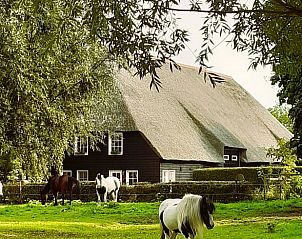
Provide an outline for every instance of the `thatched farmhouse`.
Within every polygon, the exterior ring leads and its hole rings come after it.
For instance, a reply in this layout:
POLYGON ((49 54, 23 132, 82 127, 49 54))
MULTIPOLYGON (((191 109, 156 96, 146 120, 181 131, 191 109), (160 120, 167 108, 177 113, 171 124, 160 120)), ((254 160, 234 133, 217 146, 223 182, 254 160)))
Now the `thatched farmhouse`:
POLYGON ((122 179, 123 183, 132 184, 138 182, 150 182, 192 180, 192 170, 202 167, 230 167, 263 165, 271 163, 271 158, 266 157, 266 149, 275 146, 279 138, 290 138, 291 134, 262 106, 247 92, 230 77, 221 75, 225 81, 214 88, 210 82, 205 82, 202 74, 198 74, 198 68, 183 65, 181 71, 171 71, 168 64, 158 72, 163 84, 159 92, 149 88, 150 80, 146 79, 142 80, 125 71, 121 72, 117 78, 118 88, 122 97, 121 112, 117 113, 116 117, 125 119, 125 123, 117 126, 116 132, 108 134, 99 150, 93 151, 89 149, 87 139, 78 139, 75 145, 75 153, 71 156, 66 156, 64 163, 64 171, 82 180, 94 180, 96 174, 100 172, 106 176, 115 175, 122 179))

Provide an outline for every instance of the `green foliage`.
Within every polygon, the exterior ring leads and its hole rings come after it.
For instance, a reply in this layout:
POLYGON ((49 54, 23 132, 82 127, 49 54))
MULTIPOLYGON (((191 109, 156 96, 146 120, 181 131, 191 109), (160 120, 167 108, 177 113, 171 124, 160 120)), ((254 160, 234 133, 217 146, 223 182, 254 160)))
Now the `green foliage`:
POLYGON ((280 188, 281 186, 280 192, 283 198, 287 198, 292 196, 301 197, 302 179, 301 172, 297 171, 295 166, 298 161, 297 157, 294 152, 290 147, 290 142, 283 139, 278 140, 278 148, 269 148, 267 151, 267 155, 271 157, 282 165, 283 165, 282 170, 278 172, 278 173, 275 177, 279 178, 280 184, 280 188))
MULTIPOLYGON (((273 64, 276 75, 272 82, 281 86, 280 99, 292 106, 290 114, 294 121, 294 141, 297 152, 301 152, 302 119, 301 94, 301 49, 300 45, 301 19, 301 2, 296 0, 284 1, 279 0, 255 1, 250 10, 238 0, 227 1, 217 0, 198 0, 190 1, 189 9, 181 9, 181 0, 114 0, 74 0, 70 1, 62 0, 53 1, 45 0, 5 0, 0 3, 0 98, 1 105, 0 118, 0 156, 1 160, 10 155, 15 155, 10 161, 19 176, 25 176, 37 179, 44 178, 50 165, 61 166, 64 153, 76 135, 90 135, 94 140, 93 132, 114 127, 109 123, 105 125, 101 123, 93 124, 92 117, 96 122, 111 122, 110 118, 104 116, 108 112, 114 111, 119 100, 118 94, 112 79, 111 63, 119 67, 133 68, 140 77, 151 74, 151 85, 159 89, 161 83, 156 70, 168 61, 172 70, 180 67, 172 60, 185 46, 188 36, 187 31, 178 28, 174 13, 181 10, 206 13, 203 17, 201 29, 204 39, 198 59, 201 66, 200 71, 204 68, 214 45, 212 38, 216 33, 223 37, 229 34, 233 36, 231 41, 234 48, 240 51, 247 50, 253 57, 252 64, 255 68, 259 64, 273 64), (226 21, 230 12, 235 24, 231 27, 226 21)), ((220 82, 219 76, 204 71, 204 77, 213 83, 220 82)))
POLYGON ((293 132, 293 122, 289 115, 289 107, 288 107, 284 105, 277 105, 273 107, 268 109, 269 112, 283 125, 291 132, 293 132))
MULTIPOLYGON (((243 175, 244 180, 253 183, 262 183, 262 180, 258 178, 258 171, 261 167, 238 167, 234 168, 207 168, 195 170, 193 172, 193 180, 200 181, 239 181, 241 175, 243 175)), ((267 170, 267 168, 263 168, 263 170, 267 170)))
POLYGON ((43 179, 51 165, 55 165, 60 168, 65 152, 74 140, 75 135, 87 135, 96 130, 91 120, 93 115, 101 114, 103 118, 107 111, 109 102, 113 99, 115 94, 112 73, 109 67, 106 51, 98 44, 91 40, 89 31, 84 25, 84 20, 78 17, 82 14, 83 2, 47 1, 29 1, 7 0, 0 3, 0 100, 1 104, 0 119, 0 154, 1 162, 5 162, 13 166, 18 176, 36 179, 43 179), (101 102, 96 109, 96 102, 101 102))
POLYGON ((280 162, 281 165, 285 166, 289 172, 294 169, 298 160, 297 157, 294 152, 293 149, 290 148, 290 142, 285 140, 286 139, 280 138, 282 139, 278 140, 278 144, 277 148, 269 148, 267 151, 267 155, 273 158, 276 162, 280 162))

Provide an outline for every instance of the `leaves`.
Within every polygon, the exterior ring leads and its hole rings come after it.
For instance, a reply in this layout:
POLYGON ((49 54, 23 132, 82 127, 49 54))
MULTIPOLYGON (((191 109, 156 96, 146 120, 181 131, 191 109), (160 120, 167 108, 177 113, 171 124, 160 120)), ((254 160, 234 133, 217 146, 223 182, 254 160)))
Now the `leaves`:
POLYGON ((64 1, 39 1, 38 5, 29 0, 19 1, 19 5, 13 5, 2 3, 0 7, 0 36, 0 97, 1 103, 0 118, 0 155, 1 159, 9 158, 21 175, 37 179, 43 177, 51 165, 57 165, 61 167, 65 151, 75 134, 89 134, 94 130, 91 120, 91 113, 96 114, 94 99, 103 98, 103 104, 98 106, 98 110, 102 111, 102 116, 106 113, 108 101, 115 96, 112 74, 107 61, 107 52, 98 44, 92 41, 88 30, 80 24, 81 20, 72 19, 67 16, 77 15, 77 11, 83 7, 79 2, 74 2, 74 6, 63 4, 64 1))

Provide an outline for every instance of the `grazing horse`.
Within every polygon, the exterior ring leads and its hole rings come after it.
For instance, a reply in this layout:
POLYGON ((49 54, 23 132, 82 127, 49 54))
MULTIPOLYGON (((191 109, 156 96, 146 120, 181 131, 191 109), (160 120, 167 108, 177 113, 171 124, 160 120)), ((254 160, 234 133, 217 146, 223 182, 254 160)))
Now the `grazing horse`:
POLYGON ((98 200, 98 204, 101 202, 107 202, 107 198, 111 195, 113 199, 114 202, 117 202, 118 198, 118 194, 120 187, 120 180, 116 177, 110 176, 106 178, 102 175, 98 173, 96 177, 96 191, 98 200))
POLYGON ((1 181, 0 182, 0 196, 3 196, 3 185, 1 181))
POLYGON ((214 226, 213 216, 212 215, 215 209, 213 202, 208 198, 204 196, 195 195, 191 194, 187 194, 181 199, 167 199, 163 201, 160 205, 159 210, 159 214, 161 230, 161 239, 175 239, 178 233, 180 233, 187 239, 202 238, 203 227, 204 223, 208 229, 212 229, 214 226))
POLYGON ((54 174, 56 175, 52 175, 49 179, 48 182, 41 192, 41 202, 43 206, 46 202, 47 198, 47 194, 51 191, 54 196, 55 201, 54 205, 58 205, 57 200, 57 199, 59 192, 62 196, 62 205, 64 205, 65 194, 69 193, 70 200, 70 204, 71 204, 72 198, 72 194, 75 190, 79 196, 80 190, 80 184, 78 180, 73 177, 71 177, 67 175, 63 175, 59 176, 58 174, 54 174))

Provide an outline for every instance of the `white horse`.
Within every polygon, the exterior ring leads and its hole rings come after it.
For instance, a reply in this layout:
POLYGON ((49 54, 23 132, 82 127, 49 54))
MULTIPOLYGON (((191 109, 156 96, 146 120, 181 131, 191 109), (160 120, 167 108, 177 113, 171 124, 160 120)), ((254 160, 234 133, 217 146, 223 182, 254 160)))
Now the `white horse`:
POLYGON ((159 210, 159 214, 161 230, 161 239, 175 239, 178 233, 180 233, 187 239, 202 238, 203 232, 203 225, 205 224, 208 229, 212 229, 214 226, 213 216, 212 215, 215 209, 213 202, 209 198, 202 196, 189 194, 180 199, 167 199, 163 201, 160 205, 159 210))
POLYGON ((0 196, 3 196, 3 185, 1 181, 0 182, 0 196))
POLYGON ((97 174, 96 179, 96 191, 98 199, 98 204, 101 202, 107 202, 107 198, 111 195, 114 202, 117 202, 118 198, 118 195, 120 187, 120 180, 116 177, 110 176, 106 178, 102 175, 101 174, 97 174))

